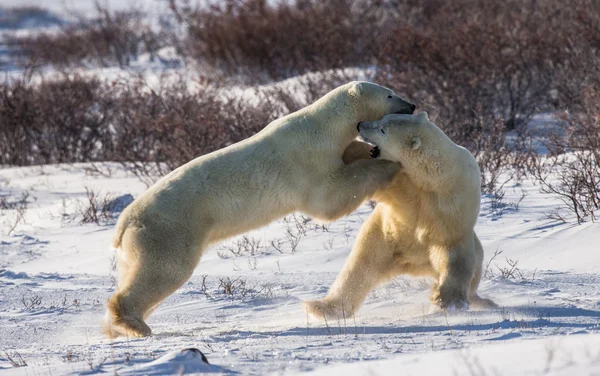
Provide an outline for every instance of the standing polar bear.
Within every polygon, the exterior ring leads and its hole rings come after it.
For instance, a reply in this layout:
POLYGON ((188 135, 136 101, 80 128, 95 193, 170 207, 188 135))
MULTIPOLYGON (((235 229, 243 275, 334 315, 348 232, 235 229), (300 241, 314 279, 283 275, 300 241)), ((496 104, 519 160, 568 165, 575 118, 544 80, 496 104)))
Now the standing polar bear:
POLYGON ((151 335, 151 330, 144 320, 158 304, 187 281, 198 263, 205 248, 210 244, 259 227, 294 211, 301 211, 320 220, 330 221, 350 213, 377 190, 386 186, 400 168, 399 164, 388 161, 362 160, 346 165, 342 161, 342 153, 357 135, 357 124, 362 121, 373 121, 392 113, 412 113, 415 107, 385 87, 365 82, 352 82, 335 89, 305 108, 272 122, 253 137, 220 150, 197 158, 168 174, 132 203, 120 216, 112 245, 116 249, 119 281, 117 291, 108 301, 105 322, 105 332, 112 337, 123 335, 138 337, 151 335))
MULTIPOLYGON (((400 274, 434 277, 435 281, 431 301, 443 308, 466 309, 470 303, 481 308, 496 307, 495 303, 476 295, 482 272, 483 252, 482 246, 474 231, 480 205, 480 173, 476 160, 470 152, 452 142, 423 112, 418 115, 387 115, 381 121, 359 123, 359 133, 364 140, 375 146, 370 155, 401 163, 403 167, 388 187, 375 193, 374 198, 379 202, 373 213, 361 228, 348 260, 324 299, 305 303, 308 312, 319 318, 339 318, 352 316, 361 305, 369 292, 378 285, 400 274)), ((343 155, 346 162, 370 157, 364 143, 354 142, 343 155)))

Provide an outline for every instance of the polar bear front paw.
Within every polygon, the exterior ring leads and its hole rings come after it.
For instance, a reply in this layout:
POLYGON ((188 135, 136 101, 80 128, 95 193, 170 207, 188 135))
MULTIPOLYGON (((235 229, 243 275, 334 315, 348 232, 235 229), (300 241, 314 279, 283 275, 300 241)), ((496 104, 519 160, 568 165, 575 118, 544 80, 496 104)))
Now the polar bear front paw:
POLYGON ((461 312, 465 311, 469 309, 469 302, 458 294, 452 294, 448 293, 444 294, 439 291, 435 291, 431 297, 431 301, 440 308, 445 311, 449 313, 454 313, 461 312))
POLYGON ((380 187, 385 187, 391 183, 396 175, 402 170, 402 166, 398 163, 393 162, 385 160, 370 160, 366 161, 360 161, 368 165, 371 178, 371 182, 380 187))
POLYGON ((308 314, 317 319, 334 320, 350 317, 341 307, 334 303, 321 300, 316 300, 314 301, 310 301, 304 302, 304 306, 308 314))

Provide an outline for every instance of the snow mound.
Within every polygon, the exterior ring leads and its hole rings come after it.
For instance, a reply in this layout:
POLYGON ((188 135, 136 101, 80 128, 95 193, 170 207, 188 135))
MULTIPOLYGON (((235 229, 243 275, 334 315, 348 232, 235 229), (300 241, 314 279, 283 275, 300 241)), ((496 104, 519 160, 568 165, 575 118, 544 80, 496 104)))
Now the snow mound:
POLYGON ((122 375, 135 375, 139 374, 148 375, 171 375, 217 373, 231 373, 218 366, 209 364, 207 359, 201 351, 195 348, 189 348, 187 349, 170 352, 152 362, 139 366, 131 367, 131 369, 123 369, 118 372, 122 375))

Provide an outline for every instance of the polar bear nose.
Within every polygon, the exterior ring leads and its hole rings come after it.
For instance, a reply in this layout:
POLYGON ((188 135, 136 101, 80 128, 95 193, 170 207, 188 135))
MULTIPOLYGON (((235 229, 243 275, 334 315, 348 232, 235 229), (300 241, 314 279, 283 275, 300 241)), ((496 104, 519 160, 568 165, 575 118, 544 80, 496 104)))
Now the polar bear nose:
POLYGON ((360 127, 362 123, 363 122, 359 122, 357 125, 357 130, 360 131, 360 127))
POLYGON ((413 113, 416 108, 416 105, 412 104, 410 106, 411 113, 413 113))

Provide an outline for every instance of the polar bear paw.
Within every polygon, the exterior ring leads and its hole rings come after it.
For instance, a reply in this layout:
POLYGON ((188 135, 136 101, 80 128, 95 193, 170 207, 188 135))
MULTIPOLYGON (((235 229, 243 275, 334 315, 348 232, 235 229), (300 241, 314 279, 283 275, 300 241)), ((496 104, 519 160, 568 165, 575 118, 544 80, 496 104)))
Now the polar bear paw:
POLYGON ((304 306, 306 310, 309 315, 316 319, 332 320, 336 320, 351 317, 352 315, 351 313, 347 312, 339 305, 335 303, 322 300, 317 300, 311 301, 304 302, 304 306))
POLYGON ((458 294, 443 293, 439 291, 435 291, 432 295, 430 299, 436 306, 445 311, 449 313, 456 313, 465 311, 469 309, 469 303, 466 298, 462 297, 458 294))
POLYGON ((382 187, 386 187, 392 182, 394 178, 402 169, 402 165, 398 163, 385 160, 370 160, 364 162, 369 162, 372 182, 377 185, 382 187))

